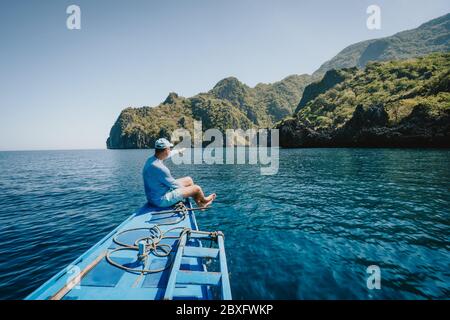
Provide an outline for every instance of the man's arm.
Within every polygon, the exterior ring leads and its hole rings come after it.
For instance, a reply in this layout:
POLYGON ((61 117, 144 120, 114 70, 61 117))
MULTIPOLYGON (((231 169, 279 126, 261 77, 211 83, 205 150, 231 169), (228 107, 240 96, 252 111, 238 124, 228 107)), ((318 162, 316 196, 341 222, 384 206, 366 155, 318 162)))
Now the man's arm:
POLYGON ((180 154, 178 155, 182 155, 186 149, 187 148, 182 148, 178 149, 175 149, 171 150, 171 151, 168 157, 166 158, 168 159, 174 156, 175 155, 180 154))

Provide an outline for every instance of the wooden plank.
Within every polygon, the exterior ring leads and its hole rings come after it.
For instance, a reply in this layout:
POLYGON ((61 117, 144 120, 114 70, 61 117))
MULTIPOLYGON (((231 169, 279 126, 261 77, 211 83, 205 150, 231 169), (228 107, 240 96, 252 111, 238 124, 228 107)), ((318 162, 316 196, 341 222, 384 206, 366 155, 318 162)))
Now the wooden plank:
POLYGON ((170 275, 168 281, 164 297, 164 300, 172 300, 173 298, 173 294, 177 278, 177 275, 180 270, 180 267, 183 253, 187 238, 187 234, 183 233, 179 242, 178 248, 172 267, 170 275))
POLYGON ((177 277, 177 284, 186 284, 209 285, 214 285, 216 286, 220 284, 221 276, 221 272, 209 272, 197 271, 193 271, 179 270, 177 277))
POLYGON ((228 270, 225 252, 224 248, 224 244, 223 235, 219 235, 218 238, 219 253, 220 259, 219 257, 220 265, 220 270, 222 274, 221 282, 222 286, 222 299, 226 300, 230 300, 232 299, 229 278, 228 270))
POLYGON ((219 256, 219 250, 214 248, 195 247, 191 246, 186 246, 184 250, 184 254, 182 254, 186 257, 191 257, 208 258, 212 258, 217 259, 219 256))
POLYGON ((49 299, 52 300, 60 300, 81 281, 82 278, 91 270, 105 257, 106 253, 106 251, 101 254, 92 262, 84 269, 81 271, 79 275, 75 277, 70 281, 63 287, 54 295, 49 299))

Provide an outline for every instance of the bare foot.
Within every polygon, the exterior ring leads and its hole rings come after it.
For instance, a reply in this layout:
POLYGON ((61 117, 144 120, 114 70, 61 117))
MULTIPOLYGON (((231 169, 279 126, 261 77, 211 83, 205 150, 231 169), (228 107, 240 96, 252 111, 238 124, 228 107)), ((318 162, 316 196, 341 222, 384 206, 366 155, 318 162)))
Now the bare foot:
POLYGON ((200 207, 204 204, 203 203, 194 199, 194 200, 198 207, 200 207))
POLYGON ((212 194, 207 197, 205 197, 206 201, 207 202, 203 202, 200 207, 205 208, 209 206, 215 199, 216 198, 216 194, 214 193, 212 194))

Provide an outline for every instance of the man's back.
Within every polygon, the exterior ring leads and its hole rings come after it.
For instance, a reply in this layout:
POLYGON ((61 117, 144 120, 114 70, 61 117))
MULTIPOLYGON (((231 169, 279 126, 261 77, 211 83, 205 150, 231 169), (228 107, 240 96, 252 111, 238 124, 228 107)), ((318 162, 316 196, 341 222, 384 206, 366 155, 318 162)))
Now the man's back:
POLYGON ((157 205, 161 202, 161 200, 166 193, 171 190, 179 187, 175 180, 171 175, 169 169, 165 166, 161 160, 154 156, 151 156, 147 161, 144 167, 143 171, 143 175, 145 191, 147 199, 150 203, 157 205))

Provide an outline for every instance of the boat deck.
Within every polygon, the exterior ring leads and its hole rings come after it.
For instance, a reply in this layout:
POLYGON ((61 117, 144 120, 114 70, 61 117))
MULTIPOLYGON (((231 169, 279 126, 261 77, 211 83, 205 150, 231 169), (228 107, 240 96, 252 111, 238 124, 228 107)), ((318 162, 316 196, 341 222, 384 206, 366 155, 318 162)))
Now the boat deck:
POLYGON ((53 299, 76 300, 107 300, 116 299, 125 300, 190 299, 230 299, 231 295, 222 238, 222 248, 208 248, 203 246, 205 239, 210 240, 206 233, 195 236, 195 232, 198 228, 191 204, 187 202, 185 212, 158 213, 165 210, 144 206, 67 267, 53 277, 32 293, 26 299, 34 300, 53 299), (139 260, 137 246, 139 239, 149 236, 149 229, 157 225, 163 235, 159 243, 163 244, 155 254, 149 253, 145 260, 139 260), (216 258, 220 263, 220 272, 212 272, 207 269, 214 269, 214 264, 210 260, 216 258), (191 237, 189 232, 183 239, 179 234, 184 227, 194 231, 191 237), (126 270, 113 265, 107 260, 107 255, 116 263, 130 269, 126 270), (139 272, 143 269, 150 270, 165 269, 159 272, 139 272), (164 250, 169 254, 165 257, 164 250), (126 246, 136 246, 127 249, 126 246), (112 250, 122 248, 116 251, 112 250))

